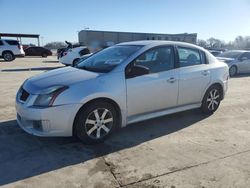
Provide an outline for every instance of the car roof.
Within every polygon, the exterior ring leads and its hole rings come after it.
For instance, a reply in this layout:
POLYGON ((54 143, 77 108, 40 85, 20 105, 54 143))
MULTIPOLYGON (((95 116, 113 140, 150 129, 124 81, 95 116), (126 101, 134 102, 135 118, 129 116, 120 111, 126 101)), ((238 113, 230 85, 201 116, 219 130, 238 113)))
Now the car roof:
POLYGON ((83 49, 88 47, 85 46, 82 46, 73 48, 74 49, 83 49))
POLYGON ((30 46, 27 48, 43 48, 45 47, 37 46, 30 46))
POLYGON ((12 41, 16 41, 20 42, 18 40, 12 39, 5 39, 1 38, 0 40, 2 40, 7 41, 5 40, 12 41))
POLYGON ((118 45, 135 45, 150 46, 167 45, 178 45, 176 46, 180 45, 184 47, 196 48, 204 50, 205 49, 201 47, 196 45, 184 42, 170 41, 153 40, 142 40, 144 41, 139 41, 125 42, 117 44, 118 45))
POLYGON ((81 51, 82 49, 86 49, 88 47, 84 46, 79 46, 81 47, 77 47, 70 49, 73 51, 81 51))
POLYGON ((250 51, 244 50, 229 50, 223 53, 233 52, 236 52, 241 53, 250 52, 250 51))
POLYGON ((221 53, 223 51, 217 50, 207 50, 210 52, 217 52, 221 53))

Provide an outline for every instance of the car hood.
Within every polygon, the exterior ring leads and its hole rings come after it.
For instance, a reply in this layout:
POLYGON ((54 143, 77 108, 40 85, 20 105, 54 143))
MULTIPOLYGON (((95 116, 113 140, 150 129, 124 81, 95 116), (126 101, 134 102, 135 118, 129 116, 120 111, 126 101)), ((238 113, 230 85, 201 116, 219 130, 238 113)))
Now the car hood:
POLYGON ((23 86, 23 88, 32 94, 39 94, 43 90, 53 86, 69 86, 78 82, 87 80, 92 79, 98 77, 101 73, 90 72, 84 70, 71 67, 64 67, 66 68, 61 68, 46 72, 36 76, 30 78, 26 80, 23 86))

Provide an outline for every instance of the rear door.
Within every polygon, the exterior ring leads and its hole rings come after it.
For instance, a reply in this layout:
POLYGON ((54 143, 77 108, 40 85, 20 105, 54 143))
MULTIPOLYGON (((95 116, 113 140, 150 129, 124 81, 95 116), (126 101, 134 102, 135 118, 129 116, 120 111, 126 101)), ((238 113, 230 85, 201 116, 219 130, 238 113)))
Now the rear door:
POLYGON ((0 56, 1 56, 3 51, 4 45, 3 41, 1 39, 0 42, 0 56))
POLYGON ((35 52, 34 47, 30 47, 25 50, 25 54, 28 56, 34 56, 35 54, 35 52))
POLYGON ((191 104, 200 103, 203 97, 204 92, 208 85, 210 81, 211 74, 209 68, 209 64, 206 63, 206 60, 205 53, 201 51, 196 49, 178 46, 177 49, 179 60, 180 79, 179 82, 179 90, 178 105, 186 105, 191 104))
POLYGON ((8 50, 11 50, 14 54, 15 55, 21 54, 21 50, 20 52, 21 49, 19 41, 15 40, 5 40, 5 42, 9 45, 10 49, 8 50))

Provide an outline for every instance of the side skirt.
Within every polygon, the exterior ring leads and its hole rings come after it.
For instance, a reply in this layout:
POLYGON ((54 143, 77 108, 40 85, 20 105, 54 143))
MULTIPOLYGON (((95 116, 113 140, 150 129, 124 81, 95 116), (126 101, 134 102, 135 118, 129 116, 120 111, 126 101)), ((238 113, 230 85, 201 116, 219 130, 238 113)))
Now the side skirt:
POLYGON ((127 124, 130 124, 146 120, 162 116, 175 113, 184 111, 192 109, 199 108, 201 107, 201 103, 197 103, 197 104, 186 105, 184 106, 180 106, 173 108, 167 109, 160 111, 144 114, 137 115, 129 117, 127 120, 127 124))

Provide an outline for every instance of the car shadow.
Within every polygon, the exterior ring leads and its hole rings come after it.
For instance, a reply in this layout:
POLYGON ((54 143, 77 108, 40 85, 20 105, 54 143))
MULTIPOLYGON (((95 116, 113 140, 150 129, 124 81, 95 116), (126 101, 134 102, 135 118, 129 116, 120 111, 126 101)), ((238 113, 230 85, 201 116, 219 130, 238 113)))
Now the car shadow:
POLYGON ((250 73, 243 73, 245 74, 241 73, 243 74, 237 74, 236 76, 232 77, 230 77, 230 79, 234 78, 232 79, 236 78, 250 77, 250 73))
POLYGON ((170 134, 186 128, 208 117, 200 113, 198 109, 179 113, 129 125, 126 128, 120 129, 102 144, 89 146, 85 145, 78 141, 72 138, 43 138, 30 135, 26 133, 18 127, 15 120, 0 122, 0 178, 0 186, 52 171, 68 166, 86 162, 86 161, 129 148, 131 148, 141 144, 170 134))
POLYGON ((46 60, 41 62, 45 63, 59 63, 59 61, 57 60, 46 60))
POLYGON ((30 71, 47 71, 63 67, 61 66, 57 66, 59 67, 40 67, 26 68, 20 68, 6 69, 2 69, 1 72, 15 72, 30 71))

